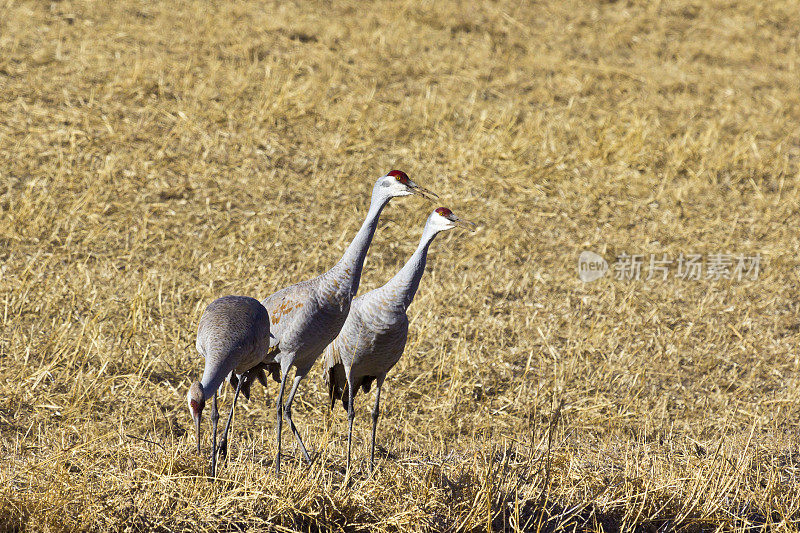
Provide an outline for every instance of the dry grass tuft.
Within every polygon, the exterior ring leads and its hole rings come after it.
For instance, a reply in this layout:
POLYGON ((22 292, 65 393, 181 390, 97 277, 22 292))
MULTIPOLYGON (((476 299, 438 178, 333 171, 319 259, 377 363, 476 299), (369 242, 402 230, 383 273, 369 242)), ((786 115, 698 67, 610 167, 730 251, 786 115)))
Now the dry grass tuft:
MULTIPOLYGON (((800 530, 800 381, 798 292, 800 243, 800 14, 794 1, 455 3, 276 3, 25 1, 0 1, 0 312, 0 529, 42 531, 225 529, 342 530, 706 530, 800 530), (205 461, 195 456, 184 393, 201 368, 192 346, 199 313, 214 297, 234 293, 263 297, 286 284, 313 276, 334 263, 361 222, 374 178, 398 167, 443 196, 443 203, 482 225, 475 235, 452 232, 436 240, 413 314, 407 353, 387 381, 378 472, 367 475, 368 400, 357 405, 355 485, 343 488, 345 416, 328 412, 321 375, 315 370, 300 393, 295 416, 317 460, 307 468, 291 444, 284 478, 273 477, 275 388, 257 390, 237 413, 230 459, 216 485, 204 480, 205 461), (617 281, 608 277, 587 285, 576 278, 576 257, 584 248, 605 254, 761 253, 764 269, 756 281, 617 281)), ((387 281, 414 248, 430 206, 410 198, 395 201, 386 212, 369 255, 362 291, 387 281)))

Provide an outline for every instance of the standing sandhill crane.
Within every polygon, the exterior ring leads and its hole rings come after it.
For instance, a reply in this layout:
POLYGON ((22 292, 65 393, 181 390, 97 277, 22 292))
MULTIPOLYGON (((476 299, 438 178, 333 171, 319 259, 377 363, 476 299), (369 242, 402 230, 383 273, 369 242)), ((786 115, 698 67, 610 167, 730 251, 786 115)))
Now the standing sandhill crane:
POLYGON ((207 399, 213 396, 211 416, 212 434, 211 477, 215 477, 216 471, 217 451, 224 460, 227 453, 227 438, 236 402, 241 390, 249 397, 249 388, 253 378, 258 378, 262 383, 266 382, 263 370, 259 365, 267 355, 270 342, 269 320, 266 308, 256 299, 243 296, 225 296, 215 300, 207 306, 199 322, 196 345, 197 351, 206 359, 202 379, 191 384, 187 397, 190 411, 195 422, 197 437, 197 449, 200 454, 200 419, 207 399), (227 376, 235 386, 236 391, 220 444, 217 449, 217 424, 219 417, 217 406, 217 392, 227 376))
POLYGON ((378 418, 381 389, 387 373, 397 362, 403 353, 407 338, 408 320, 406 312, 414 297, 424 272, 429 245, 438 233, 460 226, 474 231, 475 225, 459 218, 446 208, 440 206, 427 219, 419 245, 402 269, 385 285, 362 295, 353 300, 350 312, 338 336, 325 350, 323 375, 328 385, 332 410, 336 400, 340 399, 348 415, 347 471, 349 476, 350 468, 352 433, 354 417, 354 399, 359 387, 367 394, 374 380, 377 386, 372 416, 372 433, 370 459, 370 471, 374 468, 375 435, 378 418))
POLYGON ((336 337, 345 321, 350 308, 350 304, 358 289, 364 261, 382 210, 392 198, 414 194, 430 199, 436 195, 414 183, 403 171, 394 170, 378 179, 374 186, 368 213, 360 229, 338 263, 328 271, 313 279, 292 285, 277 292, 262 301, 269 313, 274 340, 271 347, 275 352, 273 361, 265 366, 275 379, 280 372, 280 387, 277 402, 277 454, 275 462, 276 473, 280 473, 282 421, 285 416, 305 458, 310 463, 310 458, 291 416, 291 406, 300 382, 329 343, 336 337), (295 377, 284 407, 283 400, 288 372, 291 366, 295 366, 295 377))

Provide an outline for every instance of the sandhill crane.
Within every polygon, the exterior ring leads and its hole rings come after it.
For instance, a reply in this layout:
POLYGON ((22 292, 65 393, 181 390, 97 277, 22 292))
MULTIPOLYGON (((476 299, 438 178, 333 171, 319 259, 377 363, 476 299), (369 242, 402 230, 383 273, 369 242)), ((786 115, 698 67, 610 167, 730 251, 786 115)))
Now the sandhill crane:
POLYGON ((227 437, 237 399, 241 390, 248 396, 251 380, 256 378, 265 383, 264 371, 259 365, 266 357, 270 342, 269 320, 266 308, 256 299, 243 296, 225 296, 215 300, 205 309, 198 326, 196 349, 206 359, 202 380, 193 382, 186 397, 195 423, 197 436, 197 450, 200 454, 200 426, 201 414, 208 399, 213 396, 211 413, 212 435, 211 477, 215 477, 217 453, 224 459, 227 453, 227 437), (219 447, 216 440, 219 415, 217 407, 217 392, 227 375, 237 389, 219 447))
POLYGON ((280 386, 277 402, 277 454, 275 462, 275 473, 280 473, 282 421, 285 417, 300 447, 305 460, 310 462, 310 458, 291 416, 291 406, 300 383, 328 344, 336 337, 345 321, 350 308, 350 304, 358 289, 364 260, 375 231, 382 210, 391 198, 416 194, 431 200, 436 195, 417 185, 402 171, 393 170, 377 180, 373 188, 369 211, 361 227, 341 258, 333 268, 316 278, 292 285, 277 292, 262 301, 269 313, 271 331, 274 336, 272 347, 276 351, 272 364, 265 365, 275 379, 280 372, 280 386), (295 377, 284 407, 283 400, 288 372, 291 366, 295 366, 295 377))
POLYGON ((354 415, 354 399, 359 388, 368 394, 372 381, 376 382, 375 402, 372 413, 372 432, 370 458, 370 471, 374 468, 375 435, 379 412, 381 388, 388 371, 395 365, 403 353, 407 338, 408 320, 406 312, 414 297, 424 272, 429 245, 438 233, 458 226, 473 230, 475 225, 459 218, 446 208, 440 206, 427 219, 419 245, 401 270, 384 286, 368 292, 354 299, 345 323, 336 339, 325 349, 323 375, 328 385, 332 409, 339 398, 348 414, 347 472, 349 476, 354 415))

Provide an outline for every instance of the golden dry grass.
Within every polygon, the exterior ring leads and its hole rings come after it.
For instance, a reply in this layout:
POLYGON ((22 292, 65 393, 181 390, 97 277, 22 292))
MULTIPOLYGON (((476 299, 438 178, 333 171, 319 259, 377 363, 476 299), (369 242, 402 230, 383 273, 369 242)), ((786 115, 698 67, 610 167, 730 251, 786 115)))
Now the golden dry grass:
MULTIPOLYGON (((800 13, 794 0, 611 2, 268 3, 28 1, 4 0, 0 6, 0 454, 0 529, 33 531, 278 529, 395 530, 575 529, 798 530, 800 523, 800 403, 798 285, 800 170, 800 13), (273 476, 275 387, 260 389, 238 409, 229 461, 215 485, 203 478, 206 461, 192 452, 193 431, 184 398, 188 385, 202 370, 192 344, 199 314, 214 297, 234 293, 261 297, 332 266, 361 222, 374 178, 395 167, 441 194, 443 204, 481 224, 476 235, 453 231, 435 241, 421 290, 411 310, 412 329, 406 354, 387 380, 377 473, 366 474, 370 399, 358 402, 354 485, 342 486, 347 419, 340 409, 330 414, 318 367, 305 381, 294 411, 316 461, 308 468, 287 434, 285 476, 273 476), (756 281, 618 281, 608 277, 587 285, 576 277, 576 258, 583 249, 599 251, 611 262, 618 253, 761 253, 764 269, 756 281)), ((365 266, 362 292, 386 281, 413 250, 431 204, 401 198, 386 210, 365 266)))

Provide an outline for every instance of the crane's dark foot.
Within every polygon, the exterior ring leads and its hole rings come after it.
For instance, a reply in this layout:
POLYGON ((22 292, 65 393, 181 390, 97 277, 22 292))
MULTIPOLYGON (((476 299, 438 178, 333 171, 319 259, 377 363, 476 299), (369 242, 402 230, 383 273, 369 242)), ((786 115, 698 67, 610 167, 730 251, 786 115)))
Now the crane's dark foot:
POLYGON ((227 439, 223 439, 220 443, 218 449, 218 456, 220 461, 225 461, 227 457, 228 447, 227 439))

